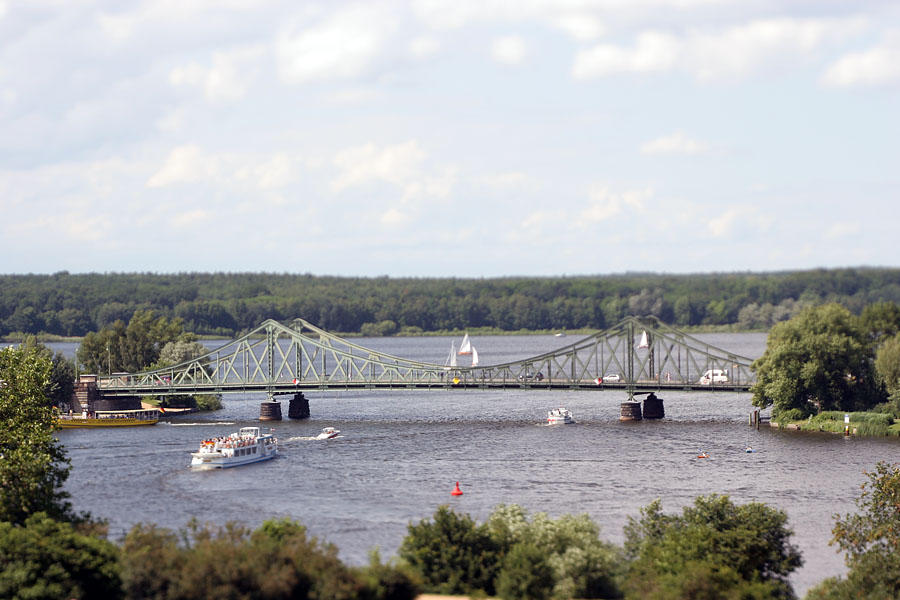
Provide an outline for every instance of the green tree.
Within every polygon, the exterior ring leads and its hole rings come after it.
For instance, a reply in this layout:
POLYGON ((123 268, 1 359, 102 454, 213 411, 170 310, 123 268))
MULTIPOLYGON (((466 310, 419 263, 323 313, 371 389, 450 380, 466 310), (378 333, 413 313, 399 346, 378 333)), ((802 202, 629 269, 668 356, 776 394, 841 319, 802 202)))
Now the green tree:
POLYGON ((864 307, 860 316, 863 326, 868 332, 876 347, 885 340, 895 336, 900 332, 900 306, 892 302, 878 302, 864 307))
POLYGON ((726 496, 698 496, 692 506, 685 507, 681 515, 664 515, 659 499, 643 509, 639 519, 630 518, 625 528, 627 555, 632 559, 625 582, 626 598, 792 598, 794 594, 787 578, 802 562, 800 552, 789 542, 792 532, 786 525, 786 514, 760 503, 736 505, 726 496))
POLYGON ((887 339, 878 350, 875 359, 875 368, 889 395, 896 397, 900 392, 900 333, 892 338, 887 339))
POLYGON ((621 552, 611 544, 600 539, 600 528, 586 515, 563 515, 553 520, 545 513, 536 513, 531 519, 523 508, 515 504, 497 506, 487 521, 489 532, 499 548, 506 553, 519 544, 539 548, 553 574, 552 595, 557 598, 614 598, 620 595, 616 579, 620 575, 622 560, 621 552))
POLYGON ((70 523, 53 520, 44 513, 30 515, 21 525, 0 521, 0 598, 29 599, 83 599, 100 598, 113 600, 122 597, 118 563, 118 550, 115 545, 104 539, 81 533, 70 523))
POLYGON ((183 338, 184 334, 181 319, 170 320, 163 316, 156 317, 153 311, 136 311, 126 327, 122 321, 118 321, 96 333, 91 332, 84 337, 77 353, 77 358, 86 371, 96 373, 119 372, 137 372, 147 368, 159 359, 161 349, 168 343, 183 338))
POLYGON ((827 410, 857 411, 866 410, 884 400, 884 394, 876 379, 874 369, 874 352, 859 319, 836 303, 803 310, 796 318, 775 325, 769 332, 765 353, 751 365, 751 369, 757 372, 757 383, 752 387, 754 405, 763 408, 773 405, 776 412, 798 409, 804 414, 827 410))
POLYGON ((27 351, 33 351, 42 356, 49 358, 51 365, 50 379, 45 394, 48 400, 54 406, 59 407, 70 402, 74 392, 75 369, 74 361, 66 358, 62 352, 53 353, 52 349, 37 341, 36 336, 30 335, 24 338, 21 347, 27 351))
POLYGON ((51 379, 51 358, 35 349, 8 347, 0 350, 0 422, 3 426, 0 430, 0 521, 21 524, 33 513, 43 512, 55 519, 74 519, 68 493, 61 488, 69 474, 68 460, 61 443, 53 437, 54 426, 52 409, 46 395, 51 379))
POLYGON ((857 513, 836 517, 831 544, 837 544, 845 554, 845 561, 850 570, 845 578, 837 577, 825 581, 810 592, 807 598, 818 600, 842 600, 846 599, 891 600, 900 597, 900 555, 897 550, 900 545, 900 467, 880 461, 873 471, 865 473, 869 480, 863 484, 861 495, 856 499, 857 513))
POLYGON ((478 591, 494 595, 494 580, 498 570, 499 549, 485 526, 479 526, 467 515, 459 515, 447 506, 441 506, 436 511, 432 521, 426 519, 408 526, 408 534, 404 539, 397 554, 422 578, 426 591, 448 594, 463 594, 478 591))

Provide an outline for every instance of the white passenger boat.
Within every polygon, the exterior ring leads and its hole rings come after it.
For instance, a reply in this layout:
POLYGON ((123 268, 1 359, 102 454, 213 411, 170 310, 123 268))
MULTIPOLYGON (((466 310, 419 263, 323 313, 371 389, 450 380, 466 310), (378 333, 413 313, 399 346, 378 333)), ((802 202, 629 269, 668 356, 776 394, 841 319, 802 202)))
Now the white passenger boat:
POLYGON ((575 421, 570 412, 564 408, 556 408, 548 411, 547 425, 567 424, 574 424, 575 421))
POLYGON ((322 431, 316 438, 317 440, 321 440, 335 438, 340 434, 340 430, 338 430, 333 427, 325 427, 322 431))
POLYGON ((239 466, 274 458, 277 453, 277 439, 272 433, 260 434, 260 427, 243 427, 237 432, 225 437, 211 438, 203 441, 198 451, 192 453, 191 467, 206 468, 222 468, 239 466))

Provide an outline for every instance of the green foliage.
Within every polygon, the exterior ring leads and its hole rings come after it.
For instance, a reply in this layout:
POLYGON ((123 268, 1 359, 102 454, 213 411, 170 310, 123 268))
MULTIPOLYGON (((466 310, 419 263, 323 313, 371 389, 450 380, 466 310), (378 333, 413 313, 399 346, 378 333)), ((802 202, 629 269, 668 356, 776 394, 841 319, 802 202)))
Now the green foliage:
POLYGON ((360 595, 361 600, 413 600, 421 593, 421 584, 415 574, 405 567, 394 563, 383 563, 378 550, 372 550, 369 555, 370 561, 368 566, 357 570, 358 576, 365 586, 364 590, 360 595))
POLYGON ((360 331, 363 336, 374 337, 389 336, 395 334, 398 330, 397 324, 392 320, 384 320, 378 323, 364 323, 361 327, 360 331))
POLYGON ((798 408, 790 408, 792 409, 780 410, 773 410, 773 419, 781 425, 802 420, 808 416, 807 412, 798 408))
POLYGON ((845 560, 850 570, 845 578, 830 578, 809 592, 807 598, 815 600, 842 600, 847 599, 886 600, 900 597, 900 555, 896 552, 900 542, 900 467, 879 461, 873 472, 866 473, 868 481, 863 484, 861 495, 856 499, 857 513, 836 518, 831 544, 837 544, 846 555, 845 560))
POLYGON ((426 591, 448 594, 465 594, 481 590, 489 595, 494 594, 494 580, 498 570, 499 549, 485 525, 478 526, 468 515, 459 515, 447 506, 440 506, 435 513, 433 521, 423 520, 416 524, 408 524, 408 534, 404 539, 399 550, 399 556, 421 577, 426 591))
POLYGON ((874 351, 858 317, 854 317, 847 309, 834 304, 804 310, 791 320, 775 325, 769 333, 766 352, 750 366, 757 374, 757 382, 753 387, 753 405, 764 408, 773 404, 776 413, 796 408, 806 415, 825 410, 839 410, 844 411, 865 410, 884 400, 885 396, 875 377, 874 368, 874 351))
POLYGON ((616 580, 622 569, 621 552, 612 545, 599 539, 599 529, 587 515, 565 515, 555 520, 540 512, 530 519, 524 509, 516 505, 500 505, 493 512, 486 523, 479 526, 468 515, 460 516, 445 506, 436 511, 433 522, 425 520, 416 525, 410 524, 409 532, 400 549, 400 556, 422 577, 426 590, 441 593, 500 593, 503 597, 518 598, 533 594, 557 598, 615 598, 620 596, 616 580), (530 560, 532 576, 524 577, 530 560))
POLYGON ((505 600, 545 600, 551 597, 555 582, 554 569, 549 563, 543 550, 535 545, 527 543, 516 543, 503 558, 501 569, 497 579, 496 587, 498 595, 505 600))
POLYGON ((887 414, 872 412, 857 412, 845 413, 841 411, 825 411, 813 417, 812 422, 834 421, 844 423, 845 415, 849 414, 851 423, 868 423, 888 426, 893 423, 893 417, 887 414))
POLYGON ((43 513, 37 513, 30 516, 21 524, 0 521, 0 598, 21 599, 39 599, 100 598, 113 600, 121 597, 118 561, 118 550, 115 545, 103 539, 79 533, 72 524, 53 520, 43 513))
POLYGON ((900 306, 893 302, 877 302, 864 307, 860 316, 863 326, 869 334, 875 348, 884 341, 899 334, 900 332, 900 306))
POLYGON ((56 519, 74 519, 68 495, 62 488, 69 472, 68 462, 63 447, 53 436, 53 413, 45 394, 51 380, 52 364, 48 354, 34 349, 8 347, 0 350, 0 422, 3 426, 0 430, 0 521, 21 524, 32 514, 43 512, 56 519))
POLYGON ((626 598, 745 598, 794 597, 787 577, 802 564, 800 553, 790 542, 791 530, 786 527, 787 515, 757 502, 736 506, 725 496, 697 496, 693 505, 685 508, 681 515, 664 515, 659 499, 643 509, 639 519, 630 518, 625 528, 626 539, 625 550, 631 561, 625 584, 626 598))
POLYGON ((294 598, 345 599, 364 597, 368 589, 337 557, 335 546, 320 543, 314 538, 308 538, 304 527, 289 520, 268 521, 253 533, 233 523, 219 529, 193 522, 179 535, 155 526, 137 525, 129 532, 123 543, 122 580, 127 598, 135 600, 193 600, 199 598, 237 598, 249 600, 286 600, 294 598))
POLYGON ((156 317, 152 311, 136 311, 127 326, 121 321, 116 321, 110 326, 96 333, 90 333, 85 336, 77 352, 77 358, 86 371, 94 373, 123 372, 138 372, 147 368, 157 362, 162 348, 168 343, 176 340, 183 336, 181 319, 170 320, 163 316, 156 317))
POLYGON ((530 520, 525 510, 517 505, 500 505, 492 513, 487 523, 492 537, 505 554, 518 545, 532 546, 539 549, 552 569, 554 579, 553 598, 611 598, 620 596, 616 580, 621 570, 622 557, 620 551, 612 545, 599 539, 600 530, 588 515, 564 515, 555 520, 550 518, 546 513, 536 513, 530 520))
POLYGON ((27 351, 33 351, 50 359, 51 363, 51 370, 49 383, 45 391, 45 395, 54 406, 61 407, 69 403, 74 393, 75 367, 74 361, 67 359, 62 352, 53 353, 51 349, 38 341, 34 335, 28 335, 24 339, 20 346, 27 351))
POLYGON ((875 367, 881 381, 885 386, 887 393, 892 396, 897 395, 900 391, 900 333, 892 337, 886 338, 877 351, 875 361, 875 367))

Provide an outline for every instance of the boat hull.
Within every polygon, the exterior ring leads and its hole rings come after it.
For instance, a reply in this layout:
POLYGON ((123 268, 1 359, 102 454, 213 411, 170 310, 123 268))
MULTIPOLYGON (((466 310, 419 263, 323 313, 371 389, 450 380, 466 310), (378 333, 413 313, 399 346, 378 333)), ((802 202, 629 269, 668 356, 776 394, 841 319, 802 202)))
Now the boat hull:
POLYGON ((64 429, 71 428, 92 428, 115 427, 126 427, 156 425, 159 419, 105 419, 83 418, 73 418, 71 419, 60 419, 56 421, 57 426, 64 429))
POLYGON ((192 468, 208 469, 227 468, 242 466, 275 458, 276 454, 271 454, 259 456, 239 457, 221 457, 205 455, 198 453, 192 453, 192 460, 190 466, 192 468))

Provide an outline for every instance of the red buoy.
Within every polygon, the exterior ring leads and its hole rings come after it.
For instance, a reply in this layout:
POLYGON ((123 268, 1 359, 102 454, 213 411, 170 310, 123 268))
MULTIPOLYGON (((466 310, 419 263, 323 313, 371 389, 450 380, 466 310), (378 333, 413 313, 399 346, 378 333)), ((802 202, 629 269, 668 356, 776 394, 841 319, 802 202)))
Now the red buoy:
POLYGON ((459 486, 459 482, 457 480, 455 487, 455 488, 451 493, 451 495, 456 496, 462 495, 464 493, 460 490, 459 486))

